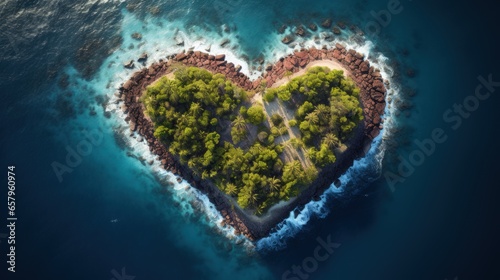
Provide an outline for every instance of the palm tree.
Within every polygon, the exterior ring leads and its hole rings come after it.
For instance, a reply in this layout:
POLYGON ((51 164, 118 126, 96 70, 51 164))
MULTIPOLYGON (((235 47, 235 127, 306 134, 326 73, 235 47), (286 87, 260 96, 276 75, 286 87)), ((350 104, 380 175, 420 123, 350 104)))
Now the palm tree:
POLYGON ((235 119, 232 123, 235 128, 241 131, 242 130, 246 129, 246 123, 245 119, 241 116, 240 115, 235 118, 235 119))
POLYGON ((187 115, 186 114, 182 114, 179 118, 178 120, 178 124, 186 125, 187 124, 189 120, 187 115))
POLYGON ((200 113, 202 108, 201 107, 199 103, 192 103, 190 107, 190 111, 196 116, 197 116, 199 112, 200 113))
POLYGON ((314 111, 310 113, 305 117, 305 120, 309 121, 310 123, 317 124, 319 121, 318 113, 315 111, 314 111))
POLYGON ((225 191, 228 195, 232 196, 236 194, 237 193, 237 189, 236 185, 230 183, 226 185, 225 191))
POLYGON ((249 201, 251 205, 255 205, 258 199, 258 194, 256 193, 252 190, 252 194, 251 192, 249 196, 249 201))
POLYGON ((240 194, 244 195, 241 197, 247 201, 249 205, 255 205, 258 199, 258 195, 255 191, 254 187, 249 185, 245 185, 247 186, 244 186, 240 193, 240 194))
POLYGON ((285 166, 285 168, 289 170, 291 174, 300 174, 302 171, 302 167, 301 163, 297 160, 294 160, 285 166))
POLYGON ((281 180, 273 176, 272 178, 268 178, 268 185, 271 191, 279 191, 281 184, 281 180))
POLYGON ((319 104, 315 110, 313 111, 317 113, 317 114, 320 119, 326 119, 328 116, 330 112, 330 107, 324 104, 319 104))
POLYGON ((329 133, 325 135, 322 142, 330 148, 334 148, 339 146, 340 142, 337 136, 332 133, 329 133))

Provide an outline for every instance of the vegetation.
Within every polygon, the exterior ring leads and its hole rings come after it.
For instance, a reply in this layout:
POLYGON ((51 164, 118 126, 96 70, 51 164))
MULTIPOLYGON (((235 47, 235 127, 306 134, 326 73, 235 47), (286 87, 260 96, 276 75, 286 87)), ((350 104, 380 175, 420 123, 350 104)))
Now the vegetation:
POLYGON ((265 117, 265 115, 262 106, 256 105, 254 105, 247 110, 247 115, 249 122, 256 125, 259 124, 264 121, 265 117))
POLYGON ((330 71, 327 67, 315 67, 308 70, 305 75, 293 79, 286 84, 277 88, 267 90, 264 96, 266 101, 271 102, 277 97, 292 107, 296 108, 296 119, 288 121, 289 126, 298 126, 301 133, 301 139, 307 149, 309 158, 319 167, 335 162, 333 149, 341 145, 341 141, 345 141, 359 122, 363 119, 362 109, 359 104, 359 90, 355 85, 353 81, 343 76, 343 71, 339 70, 330 71))
MULTIPOLYGON (((317 167, 304 168, 298 160, 283 162, 280 158, 285 146, 275 143, 276 137, 289 133, 284 120, 279 114, 270 117, 271 122, 267 124, 265 111, 261 105, 248 106, 248 93, 229 82, 223 75, 211 73, 205 70, 191 67, 177 69, 174 79, 162 78, 147 88, 142 98, 146 108, 146 112, 155 124, 154 136, 167 145, 169 151, 201 177, 210 180, 220 189, 234 198, 242 208, 249 208, 260 214, 279 201, 286 200, 297 195, 302 188, 310 184, 317 177, 317 167)), ((357 99, 359 91, 350 80, 345 79, 340 71, 331 71, 321 68, 312 68, 304 77, 295 78, 287 85, 267 91, 266 95, 272 100, 278 97, 298 109, 296 119, 288 121, 289 125, 299 127, 303 139, 291 139, 290 144, 307 148, 307 154, 318 168, 335 161, 333 149, 339 146, 362 118, 362 113, 357 99)))

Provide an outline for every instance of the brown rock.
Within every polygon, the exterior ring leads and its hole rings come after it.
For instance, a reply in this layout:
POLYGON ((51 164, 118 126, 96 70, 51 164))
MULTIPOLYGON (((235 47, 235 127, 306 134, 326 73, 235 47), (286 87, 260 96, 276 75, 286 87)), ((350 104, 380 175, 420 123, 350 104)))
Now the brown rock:
POLYGON ((298 36, 302 36, 301 37, 306 35, 306 31, 304 27, 302 26, 298 26, 295 32, 295 34, 297 34, 298 36))
POLYGON ((288 35, 289 36, 285 36, 282 40, 282 43, 287 44, 289 44, 294 41, 294 38, 292 36, 288 35))
POLYGON ((125 63, 124 62, 124 67, 128 69, 130 69, 134 67, 134 62, 135 61, 131 60, 129 61, 125 63))
POLYGON ((363 73, 368 73, 369 69, 369 63, 367 61, 363 61, 359 66, 360 71, 363 73))
POLYGON ((338 60, 340 60, 341 54, 341 52, 337 49, 336 48, 333 52, 333 58, 334 58, 338 60))
POLYGON ((374 80, 373 84, 373 88, 377 91, 381 93, 385 93, 385 87, 382 81, 378 80, 374 80))
POLYGON ((384 94, 380 92, 375 91, 375 92, 371 94, 371 98, 375 101, 379 103, 383 101, 384 101, 384 94))
POLYGON ((296 52, 294 55, 301 59, 307 59, 308 57, 309 56, 307 51, 303 51, 299 52, 296 52))
POLYGON ((355 52, 354 56, 359 59, 364 59, 364 54, 358 53, 360 52, 355 52))
POLYGON ((215 60, 220 61, 225 60, 225 54, 220 54, 215 56, 215 60))
POLYGON ((340 50, 344 50, 345 48, 346 47, 340 44, 341 43, 336 43, 335 47, 340 50))
POLYGON ((329 17, 328 19, 325 19, 321 24, 322 27, 325 28, 330 28, 332 24, 332 21, 329 17))
POLYGON ((286 30, 287 26, 286 25, 282 25, 278 30, 279 35, 280 34, 283 34, 286 30))
POLYGON ((286 70, 290 71, 293 70, 294 66, 289 60, 285 60, 284 62, 284 66, 286 70))
POLYGON ((175 60, 180 61, 181 61, 187 58, 187 55, 184 53, 180 53, 176 55, 175 60))
POLYGON ((127 80, 123 86, 123 87, 125 90, 129 90, 134 85, 133 81, 129 79, 130 80, 127 80))

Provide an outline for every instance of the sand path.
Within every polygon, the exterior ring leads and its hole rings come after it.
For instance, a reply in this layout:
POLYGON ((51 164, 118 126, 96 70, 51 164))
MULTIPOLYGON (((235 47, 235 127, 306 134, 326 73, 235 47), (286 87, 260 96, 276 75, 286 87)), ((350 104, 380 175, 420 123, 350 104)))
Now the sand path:
MULTIPOLYGON (((294 160, 299 160, 304 169, 308 167, 314 166, 313 164, 306 155, 305 149, 301 147, 297 148, 293 147, 288 140, 291 138, 295 138, 300 139, 300 132, 298 128, 289 126, 288 122, 295 117, 295 113, 293 109, 288 108, 277 98, 271 102, 264 102, 262 98, 262 93, 257 93, 252 99, 252 103, 258 103, 263 105, 267 114, 268 124, 271 123, 270 117, 274 114, 278 114, 282 116, 286 127, 288 131, 288 135, 281 136, 276 138, 276 143, 282 143, 285 145, 284 156, 285 163, 294 160)), ((275 88, 284 85, 294 78, 305 74, 308 69, 318 66, 327 67, 332 70, 343 70, 346 77, 350 72, 343 65, 336 61, 330 60, 319 60, 317 61, 313 61, 306 65, 306 67, 295 73, 287 77, 282 78, 274 83, 270 88, 275 88)))
POLYGON ((306 67, 293 74, 288 77, 285 77, 275 82, 271 87, 271 88, 275 88, 285 84, 289 82, 290 80, 294 78, 305 74, 307 70, 313 67, 319 66, 323 67, 327 67, 331 69, 332 70, 343 70, 344 72, 344 76, 348 76, 346 75, 351 72, 341 64, 339 62, 331 60, 316 60, 318 61, 313 61, 306 65, 306 67))

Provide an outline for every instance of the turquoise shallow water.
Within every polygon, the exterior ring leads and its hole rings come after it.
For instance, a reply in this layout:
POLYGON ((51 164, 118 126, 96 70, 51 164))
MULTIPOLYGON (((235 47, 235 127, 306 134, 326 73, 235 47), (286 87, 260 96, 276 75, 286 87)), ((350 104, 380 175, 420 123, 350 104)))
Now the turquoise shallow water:
MULTIPOLYGON (((416 88, 417 95, 408 99, 413 105, 408 117, 403 113, 397 118, 400 130, 391 139, 399 143, 400 149, 387 155, 381 173, 398 169, 390 159, 399 154, 406 158, 415 148, 414 140, 428 138, 434 128, 443 128, 448 138, 415 172, 392 192, 384 178, 363 185, 363 194, 327 202, 328 215, 323 220, 314 216, 281 250, 251 255, 218 233, 206 215, 193 211, 186 197, 195 197, 193 193, 172 191, 157 180, 156 174, 134 157, 142 153, 139 145, 124 145, 111 131, 119 130, 120 120, 105 117, 100 102, 104 96, 112 97, 114 82, 130 75, 119 64, 147 50, 153 59, 175 51, 173 36, 177 27, 188 45, 200 46, 213 41, 213 49, 225 36, 231 40, 232 58, 241 60, 246 55, 252 60, 261 54, 270 60, 283 54, 287 48, 279 42, 276 31, 281 24, 309 23, 328 15, 363 25, 374 19, 370 12, 387 8, 388 1, 273 1, 220 2, 206 1, 140 2, 131 13, 124 3, 110 1, 100 4, 55 2, 44 4, 35 1, 20 3, 10 1, 0 7, 2 19, 0 74, 2 86, 1 103, 1 165, 16 164, 18 185, 17 274, 6 274, 2 264, 2 279, 111 279, 124 270, 138 279, 292 279, 306 279, 298 274, 292 275, 294 265, 310 268, 307 279, 468 279, 495 279, 499 272, 494 269, 499 246, 496 212, 495 163, 498 155, 493 119, 498 97, 495 92, 454 131, 443 119, 443 112, 473 93, 478 84, 477 75, 500 77, 495 62, 496 45, 491 40, 493 7, 478 5, 472 7, 459 3, 452 6, 402 0, 402 9, 378 35, 369 37, 382 54, 400 63, 403 70, 401 85, 416 88), (85 138, 84 131, 103 131, 104 138, 60 183, 51 166, 54 161, 65 162, 68 148, 76 149, 85 138), (317 239, 334 241, 339 247, 314 269, 309 260, 320 243, 317 239), (62 72, 68 75, 69 86, 64 90, 57 81, 62 72), (417 77, 410 79, 403 75, 406 68, 416 69, 417 77), (134 32, 142 32, 144 45, 129 36, 134 32), (148 11, 154 6, 160 6, 160 13, 153 18, 148 11), (225 22, 232 32, 225 34, 220 26, 225 22), (222 5, 228 12, 216 12, 222 5)), ((1 259, 4 264, 6 244, 1 238, 1 259)))

